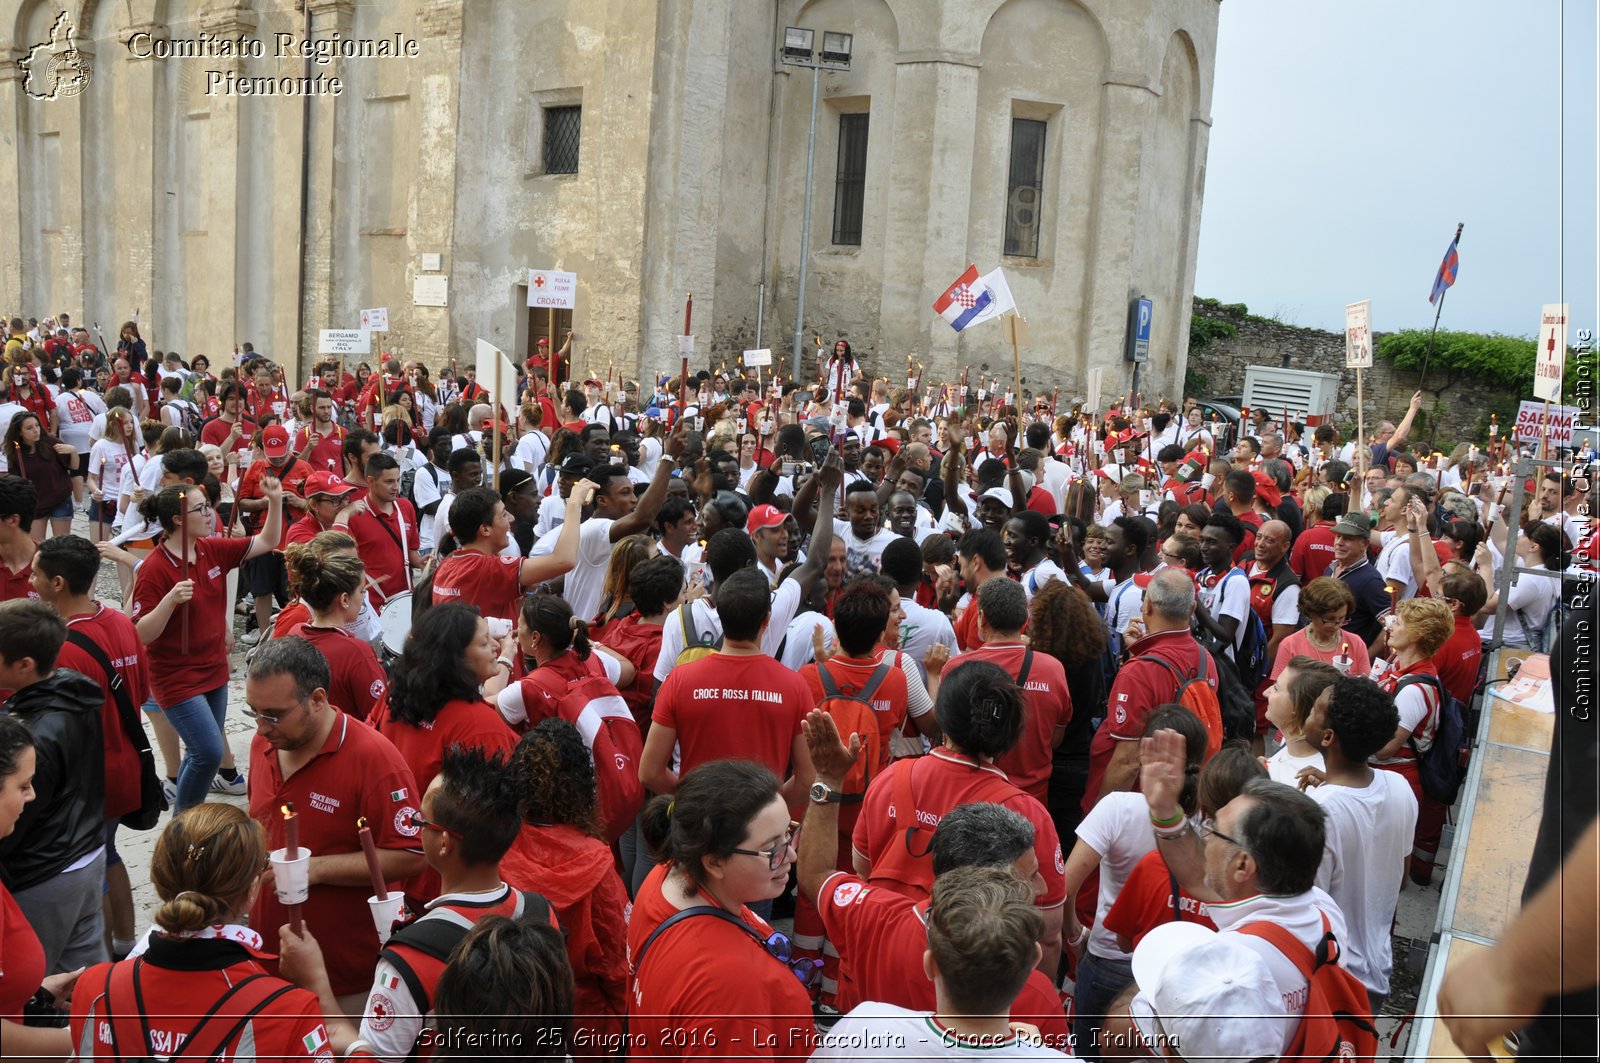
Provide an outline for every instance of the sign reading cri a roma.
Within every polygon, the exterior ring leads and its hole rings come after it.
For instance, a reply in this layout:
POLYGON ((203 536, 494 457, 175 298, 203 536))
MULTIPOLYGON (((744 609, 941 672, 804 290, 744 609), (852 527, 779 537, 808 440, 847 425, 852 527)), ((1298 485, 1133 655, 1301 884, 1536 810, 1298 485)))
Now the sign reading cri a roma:
POLYGON ((543 307, 553 309, 575 309, 577 278, 575 273, 532 269, 529 273, 527 305, 531 307, 543 307))

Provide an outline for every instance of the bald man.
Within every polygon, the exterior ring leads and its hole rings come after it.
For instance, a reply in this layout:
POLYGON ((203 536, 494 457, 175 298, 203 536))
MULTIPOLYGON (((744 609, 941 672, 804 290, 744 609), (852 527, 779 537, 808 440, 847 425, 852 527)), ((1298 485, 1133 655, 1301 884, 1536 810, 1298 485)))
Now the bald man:
POLYGON ((1266 660, 1275 661, 1279 643, 1299 626, 1299 581, 1287 560, 1292 540, 1290 527, 1282 520, 1270 520, 1263 523, 1256 535, 1253 558, 1246 570, 1251 589, 1251 606, 1259 616, 1269 635, 1266 660))

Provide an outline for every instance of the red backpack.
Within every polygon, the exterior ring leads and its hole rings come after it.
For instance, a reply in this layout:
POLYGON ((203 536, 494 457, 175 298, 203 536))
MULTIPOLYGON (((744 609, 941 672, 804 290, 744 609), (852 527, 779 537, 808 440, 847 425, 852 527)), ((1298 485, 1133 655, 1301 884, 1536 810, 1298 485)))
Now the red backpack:
POLYGON ((1280 1063, 1325 1063, 1336 1060, 1375 1060, 1379 1041, 1365 986, 1352 973, 1338 965, 1340 950, 1325 913, 1322 917, 1324 933, 1315 954, 1283 927, 1259 921, 1242 927, 1238 931, 1264 939, 1290 960, 1308 981, 1307 999, 1302 1020, 1289 1047, 1280 1058, 1280 1063))
POLYGON ((1205 759, 1209 760, 1221 747, 1224 732, 1221 707, 1216 691, 1210 683, 1208 672, 1211 654, 1202 647, 1199 654, 1199 665, 1196 676, 1186 678, 1175 664, 1155 653, 1146 654, 1136 659, 1157 663, 1171 674, 1178 685, 1171 701, 1188 708, 1204 725, 1208 738, 1205 759))
POLYGON ((888 754, 871 700, 887 677, 892 665, 887 653, 860 689, 843 691, 824 662, 816 663, 817 672, 824 696, 817 707, 833 719, 840 735, 847 743, 851 734, 860 736, 861 751, 843 779, 842 798, 846 803, 857 803, 863 800, 869 783, 888 765, 888 754))
POLYGON ((644 789, 639 777, 639 760, 642 753, 641 732, 619 691, 604 675, 590 674, 568 681, 557 675, 544 676, 538 669, 525 678, 538 680, 525 688, 537 689, 545 701, 542 711, 528 706, 528 729, 550 716, 558 716, 575 725, 589 750, 595 767, 599 810, 605 823, 607 842, 615 842, 633 823, 644 802, 644 789))

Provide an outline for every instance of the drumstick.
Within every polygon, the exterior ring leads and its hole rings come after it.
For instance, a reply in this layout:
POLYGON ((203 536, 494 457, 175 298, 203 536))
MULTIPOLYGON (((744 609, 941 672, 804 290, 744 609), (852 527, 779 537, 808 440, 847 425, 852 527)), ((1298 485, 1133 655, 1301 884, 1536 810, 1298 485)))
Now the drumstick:
MULTIPOLYGON (((180 547, 182 551, 182 578, 186 581, 190 579, 190 564, 188 555, 187 506, 186 501, 181 516, 180 547)), ((181 619, 181 649, 186 655, 189 651, 189 612, 188 603, 184 603, 184 610, 181 619)))

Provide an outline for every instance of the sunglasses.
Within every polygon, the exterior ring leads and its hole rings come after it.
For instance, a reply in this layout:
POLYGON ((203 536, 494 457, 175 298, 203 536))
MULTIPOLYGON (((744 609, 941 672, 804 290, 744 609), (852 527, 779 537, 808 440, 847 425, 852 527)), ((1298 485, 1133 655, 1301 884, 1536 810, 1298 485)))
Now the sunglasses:
POLYGON ((792 821, 783 841, 770 850, 757 850, 738 848, 731 849, 730 853, 762 857, 768 860, 770 870, 776 871, 782 864, 789 851, 796 847, 800 824, 792 821))
POLYGON ((464 839, 462 835, 457 831, 426 819, 418 811, 412 811, 407 821, 410 827, 419 830, 430 830, 448 834, 459 839, 464 839))
POLYGON ((804 987, 811 988, 819 981, 824 962, 821 958, 795 957, 793 944, 790 938, 781 932, 775 931, 763 940, 762 944, 767 952, 790 970, 804 987))

